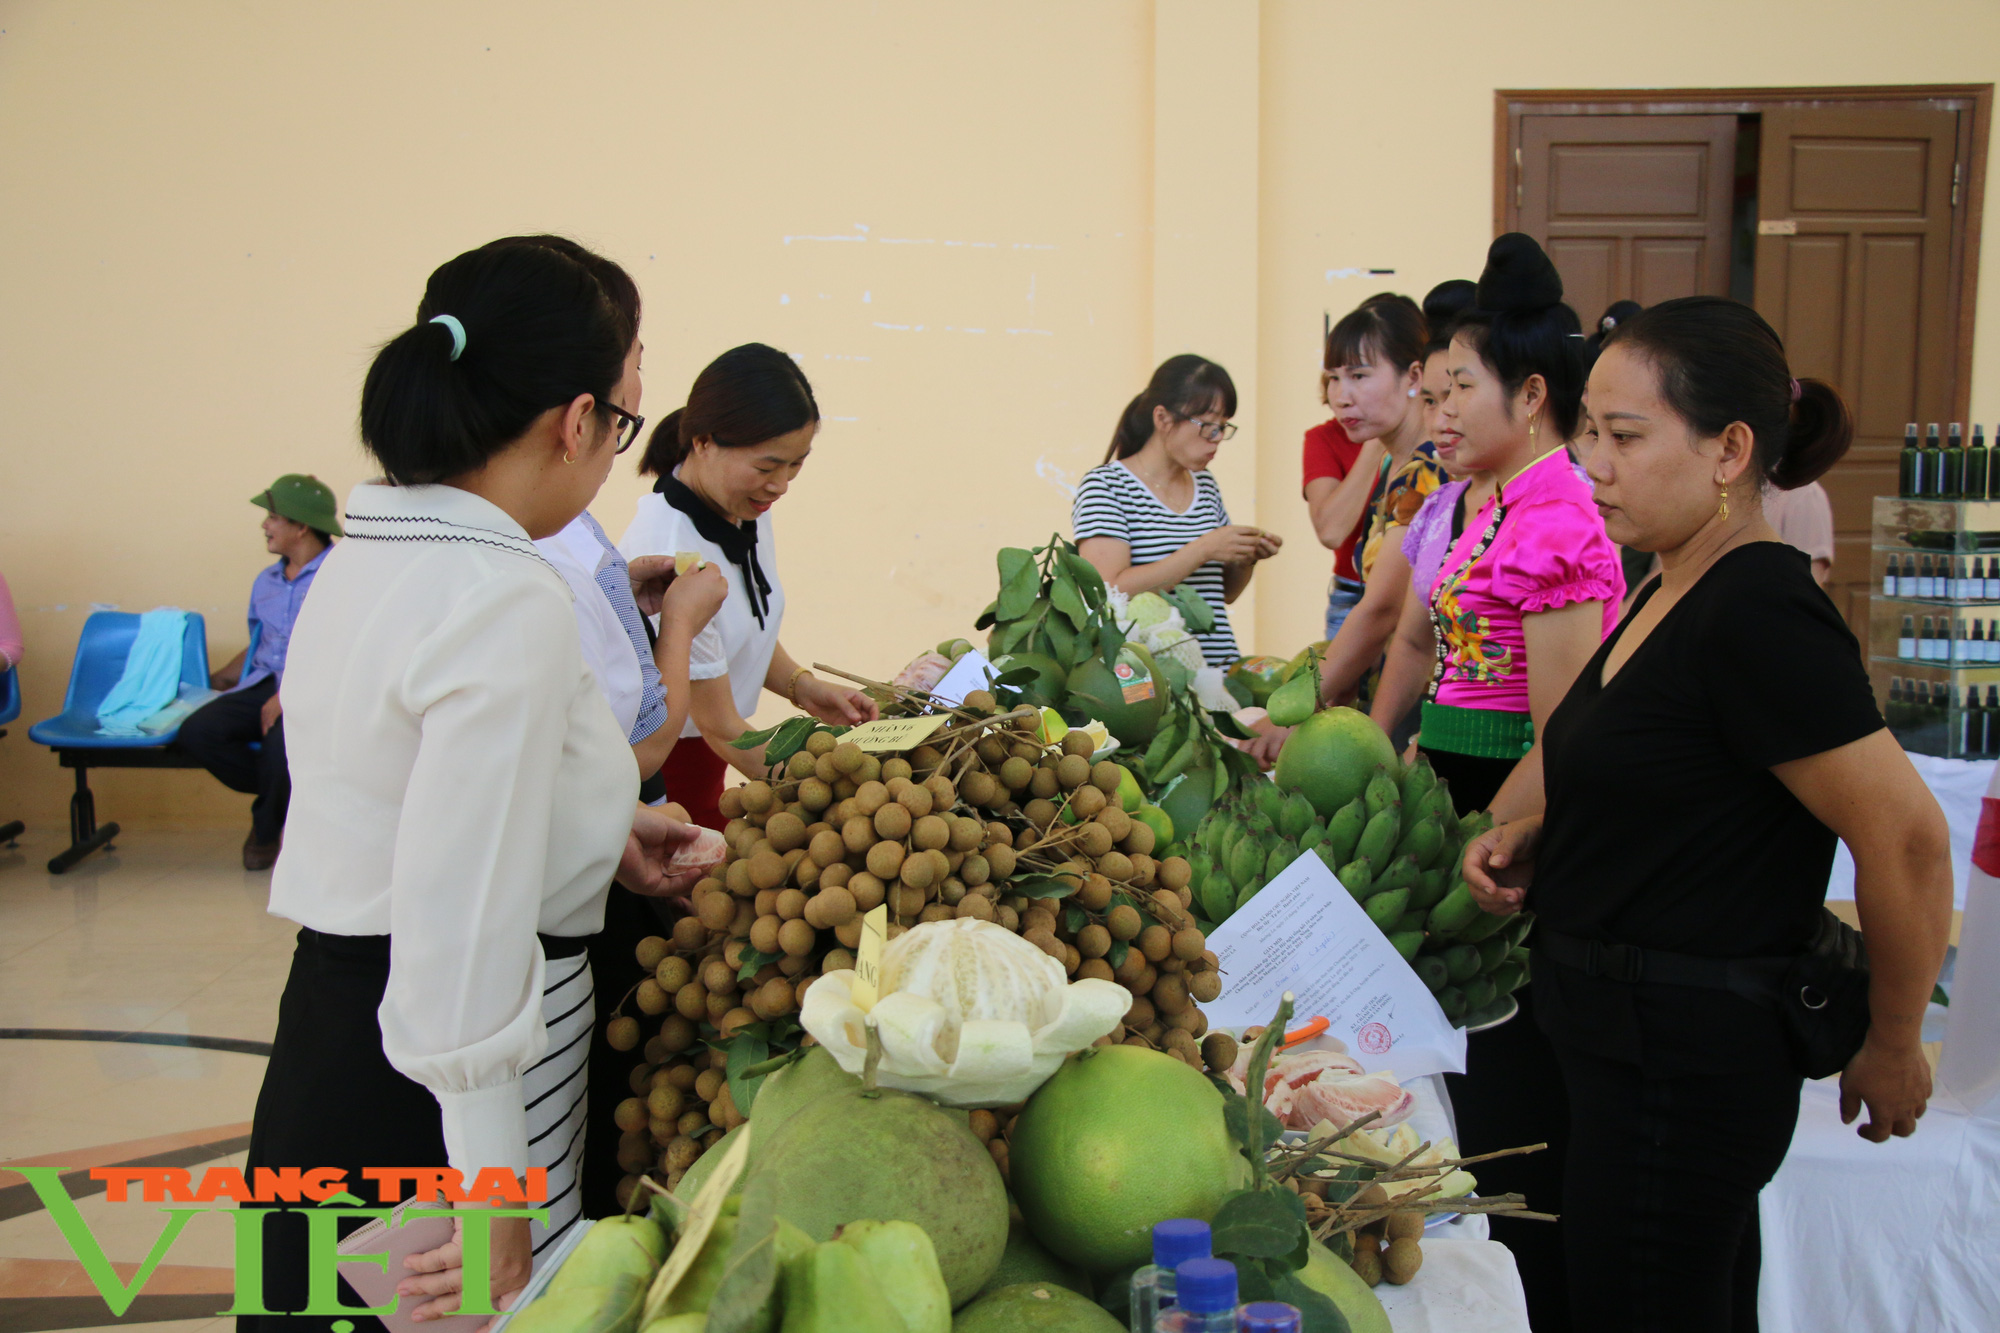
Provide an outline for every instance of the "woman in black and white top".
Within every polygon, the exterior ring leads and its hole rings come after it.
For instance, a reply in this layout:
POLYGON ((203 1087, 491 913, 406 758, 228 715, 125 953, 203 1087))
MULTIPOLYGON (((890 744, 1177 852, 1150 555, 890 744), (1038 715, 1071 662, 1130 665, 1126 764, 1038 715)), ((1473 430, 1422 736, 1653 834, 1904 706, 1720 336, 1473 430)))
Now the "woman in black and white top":
MULTIPOLYGON (((568 584, 534 547, 580 514, 640 427, 637 331, 583 263, 520 238, 462 254, 432 274, 415 323, 379 352, 362 389, 361 435, 388 479, 355 487, 345 516, 351 537, 327 558, 292 640, 286 695, 294 801, 269 909, 302 925, 253 1128, 248 1168, 345 1167, 348 1190, 377 1202, 366 1168, 452 1166, 470 1186, 483 1170, 548 1170, 551 1228, 536 1235, 518 1218, 492 1223, 491 1290, 497 1303, 526 1284, 534 1251, 574 1219, 584 1061, 594 1012, 583 938, 599 929, 612 876, 640 892, 671 892, 664 863, 693 831, 638 803, 634 754, 582 657, 568 584)), ((265 1219, 265 1304, 278 1311, 304 1307, 308 1272, 304 1220, 295 1212, 265 1219)), ((401 1284, 403 1312, 428 1317, 456 1310, 464 1276, 457 1242, 413 1258, 401 1284)), ((292 1314, 267 1317, 295 1333, 330 1321, 292 1314)))
POLYGON ((1184 582, 1200 594, 1214 612, 1214 628, 1197 635, 1206 663, 1224 667, 1241 657, 1226 608, 1249 584, 1257 562, 1276 554, 1282 539, 1253 526, 1232 524, 1215 479, 1207 470, 1222 442, 1235 434, 1236 391, 1226 369, 1197 355, 1183 354, 1166 360, 1122 414, 1104 464, 1085 473, 1073 502, 1073 534, 1081 554, 1115 587, 1130 595, 1166 591, 1184 582))

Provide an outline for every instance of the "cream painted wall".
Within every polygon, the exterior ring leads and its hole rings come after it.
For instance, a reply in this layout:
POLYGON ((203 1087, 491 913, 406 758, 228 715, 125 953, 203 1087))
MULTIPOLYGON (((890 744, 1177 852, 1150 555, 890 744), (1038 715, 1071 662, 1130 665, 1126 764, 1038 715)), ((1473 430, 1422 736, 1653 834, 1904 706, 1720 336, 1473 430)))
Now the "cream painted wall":
MULTIPOLYGON (((1385 284, 1411 291, 1476 270, 1489 233, 1493 88, 1965 82, 1990 78, 2000 15, 1987 0, 1915 0, 1887 11, 1851 0, 1579 10, 1543 0, 1411 10, 1313 0, 1030 0, 948 7, 905 0, 750 7, 621 0, 554 8, 521 0, 288 5, 20 0, 0 5, 0 385, 11 430, 0 497, 0 558, 29 635, 25 717, 0 744, 0 817, 59 824, 68 781, 22 725, 57 709, 78 629, 92 602, 204 611, 217 660, 241 647, 243 592, 264 558, 248 496, 284 470, 312 470, 341 490, 368 473, 353 432, 356 391, 372 347, 408 319, 428 269, 460 250, 509 231, 562 230, 630 266, 647 297, 647 415, 670 411, 701 364, 728 345, 759 338, 800 356, 829 420, 813 462, 777 515, 794 654, 880 673, 968 623, 991 594, 993 549, 1067 529, 1067 485, 1099 459, 1116 413, 1161 356, 1191 348, 1224 360, 1243 389, 1245 430, 1217 464, 1233 512, 1288 536, 1238 621, 1246 648, 1286 651, 1315 636, 1326 567, 1297 502, 1297 437, 1321 416, 1312 396, 1321 319, 1385 284), (1394 280, 1328 278, 1348 267, 1394 267, 1394 280)), ((128 823, 240 821, 245 804, 198 773, 99 774, 100 813, 128 823)), ((1979 345, 1973 415, 1999 411, 2000 342, 1979 345)), ((593 508, 618 533, 643 487, 621 470, 593 508)), ((1980 324, 2000 318, 2000 268, 1987 263, 1980 324)))

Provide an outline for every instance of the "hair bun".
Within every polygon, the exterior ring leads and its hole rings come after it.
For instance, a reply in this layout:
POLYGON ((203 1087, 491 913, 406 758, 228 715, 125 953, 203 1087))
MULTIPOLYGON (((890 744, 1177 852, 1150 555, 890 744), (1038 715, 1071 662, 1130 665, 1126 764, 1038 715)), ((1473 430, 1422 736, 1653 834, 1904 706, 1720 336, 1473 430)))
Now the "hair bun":
POLYGON ((1541 310, 1561 303, 1564 291, 1559 273, 1542 248, 1533 238, 1523 233, 1509 232, 1496 238, 1489 249, 1487 263, 1477 284, 1476 302, 1479 308, 1492 312, 1541 310))

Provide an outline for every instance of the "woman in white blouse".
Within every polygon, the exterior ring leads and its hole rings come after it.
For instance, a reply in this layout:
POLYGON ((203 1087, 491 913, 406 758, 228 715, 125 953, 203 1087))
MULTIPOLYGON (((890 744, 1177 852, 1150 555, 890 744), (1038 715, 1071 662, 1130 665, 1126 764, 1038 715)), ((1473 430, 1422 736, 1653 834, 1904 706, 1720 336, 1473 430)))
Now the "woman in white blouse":
POLYGON ((765 688, 830 725, 851 725, 876 718, 876 704, 861 692, 819 679, 778 642, 786 601, 777 571, 770 511, 805 464, 819 427, 819 414, 809 383, 789 355, 755 342, 725 352, 699 373, 684 407, 664 418, 650 437, 639 471, 658 478, 653 493, 643 497, 619 547, 625 557, 698 552, 720 566, 731 587, 720 609, 695 641, 690 658, 691 717, 663 770, 668 793, 701 825, 724 827, 717 803, 729 764, 754 777, 766 776, 761 749, 737 750, 729 744, 743 734, 765 688))
MULTIPOLYGON (((593 1012, 582 938, 597 930, 612 876, 639 891, 667 891, 666 860, 694 831, 638 804, 634 755, 582 658, 569 587, 533 546, 580 514, 640 427, 637 332, 586 266, 543 246, 511 239, 463 254, 432 274, 414 325, 381 349, 362 389, 361 436, 389 480, 355 487, 348 502, 349 541, 327 558, 294 637, 286 690, 294 805, 272 886, 271 911, 302 925, 253 1130, 249 1167, 345 1167, 348 1190, 374 1202, 365 1168, 452 1166, 469 1186, 483 1169, 548 1170, 552 1230, 540 1236, 513 1218, 492 1223, 492 1294, 498 1303, 526 1283, 532 1254, 576 1214, 563 1200, 580 1149, 546 1126, 569 1126, 593 1012)), ((302 1217, 266 1218, 264 1261, 267 1308, 301 1309, 307 1271, 302 1217)), ((463 1278, 457 1242, 411 1260, 402 1305, 426 1318, 456 1310, 463 1278)), ((299 1330, 302 1316, 276 1315, 269 1326, 299 1330)))

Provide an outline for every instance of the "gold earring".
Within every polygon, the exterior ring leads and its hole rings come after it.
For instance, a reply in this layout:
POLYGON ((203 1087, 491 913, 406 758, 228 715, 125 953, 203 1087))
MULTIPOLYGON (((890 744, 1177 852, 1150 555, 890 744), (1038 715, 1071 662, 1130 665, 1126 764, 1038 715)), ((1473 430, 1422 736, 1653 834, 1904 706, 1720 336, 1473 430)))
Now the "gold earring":
POLYGON ((1721 492, 1718 514, 1719 520, 1726 521, 1729 516, 1728 493, 1725 486, 1721 492))
POLYGON ((563 457, 564 464, 572 464, 576 461, 574 456, 566 451, 563 457))

